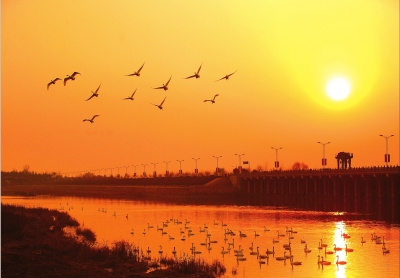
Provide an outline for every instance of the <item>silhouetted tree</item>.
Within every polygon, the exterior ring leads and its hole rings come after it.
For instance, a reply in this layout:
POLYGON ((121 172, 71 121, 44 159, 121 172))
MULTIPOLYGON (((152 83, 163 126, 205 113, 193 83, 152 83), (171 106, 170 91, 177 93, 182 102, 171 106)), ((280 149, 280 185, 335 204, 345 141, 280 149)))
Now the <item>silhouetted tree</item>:
POLYGON ((309 169, 308 165, 304 164, 306 163, 301 162, 301 163, 299 162, 295 162, 292 167, 292 170, 305 170, 309 169))

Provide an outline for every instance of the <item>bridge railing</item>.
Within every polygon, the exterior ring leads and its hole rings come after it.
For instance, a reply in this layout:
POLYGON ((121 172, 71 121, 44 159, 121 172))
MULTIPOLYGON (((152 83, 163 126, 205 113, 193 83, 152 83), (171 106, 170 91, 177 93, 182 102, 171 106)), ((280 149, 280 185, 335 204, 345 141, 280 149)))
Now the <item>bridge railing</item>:
POLYGON ((353 175, 362 174, 383 174, 387 173, 388 174, 392 173, 396 174, 400 174, 400 166, 396 165, 397 166, 381 167, 378 166, 374 167, 359 167, 347 169, 340 169, 330 168, 318 169, 296 170, 274 170, 258 172, 245 173, 235 174, 239 177, 249 177, 272 176, 291 176, 314 175, 328 175, 335 174, 333 175, 344 174, 355 174, 353 175))

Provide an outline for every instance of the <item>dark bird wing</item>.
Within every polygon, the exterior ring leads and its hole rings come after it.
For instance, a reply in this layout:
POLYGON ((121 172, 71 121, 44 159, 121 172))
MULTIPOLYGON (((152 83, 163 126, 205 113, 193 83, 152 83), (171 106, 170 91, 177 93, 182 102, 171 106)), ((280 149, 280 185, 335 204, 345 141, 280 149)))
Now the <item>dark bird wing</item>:
POLYGON ((169 83, 172 77, 172 74, 170 78, 165 85, 165 87, 168 86, 169 83))
POLYGON ((96 95, 94 94, 93 94, 85 101, 87 101, 91 99, 96 95))
POLYGON ((101 83, 97 89, 96 89, 95 93, 96 95, 98 91, 101 85, 101 83))
POLYGON ((100 115, 94 115, 91 120, 93 121, 95 118, 99 116, 100 115))
POLYGON ((166 96, 162 102, 161 102, 160 106, 162 107, 162 106, 166 99, 166 96))
POLYGON ((215 98, 220 95, 218 94, 216 94, 213 99, 215 102, 215 98))
POLYGON ((197 76, 199 73, 201 69, 202 65, 202 64, 201 65, 198 70, 197 72, 197 76))
POLYGON ((219 81, 225 79, 226 79, 226 76, 223 77, 215 81, 219 81))
POLYGON ((66 83, 70 78, 71 77, 67 77, 65 78, 64 79, 64 85, 65 87, 66 83))
POLYGON ((70 76, 74 77, 78 74, 81 74, 78 72, 72 72, 74 73, 70 76))
POLYGON ((142 69, 145 63, 143 63, 143 64, 139 69, 137 72, 137 73, 141 73, 140 72, 142 69))
POLYGON ((192 75, 190 76, 185 78, 185 79, 189 79, 195 77, 197 75, 195 74, 196 75, 192 75))
POLYGON ((236 71, 226 76, 229 77, 238 71, 236 69, 236 71))

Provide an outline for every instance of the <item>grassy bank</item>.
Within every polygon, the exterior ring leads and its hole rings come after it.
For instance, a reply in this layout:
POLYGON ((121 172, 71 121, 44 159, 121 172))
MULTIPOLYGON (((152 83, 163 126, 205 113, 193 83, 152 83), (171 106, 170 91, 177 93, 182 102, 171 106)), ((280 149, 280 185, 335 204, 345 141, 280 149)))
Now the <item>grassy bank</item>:
POLYGON ((218 262, 208 264, 203 261, 186 258, 182 259, 166 258, 159 260, 150 260, 131 243, 124 241, 114 242, 111 247, 96 243, 96 236, 92 231, 82 228, 76 220, 70 217, 67 213, 41 208, 26 209, 22 206, 1 205, 1 239, 2 243, 1 266, 1 277, 8 277, 206 277, 216 277, 216 273, 224 274, 225 268, 218 262))
POLYGON ((220 199, 221 196, 233 196, 237 193, 237 189, 231 184, 228 178, 217 178, 203 185, 116 185, 48 185, 35 184, 15 185, 2 185, 0 193, 4 196, 9 196, 22 195, 26 196, 39 195, 68 196, 102 198, 119 199, 152 199, 157 200, 161 199, 170 200, 176 200, 192 198, 209 200, 212 199, 220 199))

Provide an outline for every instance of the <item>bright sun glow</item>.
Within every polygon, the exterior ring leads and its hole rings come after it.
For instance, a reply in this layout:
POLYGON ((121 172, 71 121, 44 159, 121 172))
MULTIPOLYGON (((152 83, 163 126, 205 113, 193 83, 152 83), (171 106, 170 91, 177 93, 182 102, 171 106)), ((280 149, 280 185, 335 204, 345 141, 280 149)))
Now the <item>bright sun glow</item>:
POLYGON ((350 85, 348 81, 346 79, 342 78, 334 78, 329 81, 326 88, 327 93, 330 98, 334 100, 339 101, 343 100, 347 98, 350 92, 350 85))

